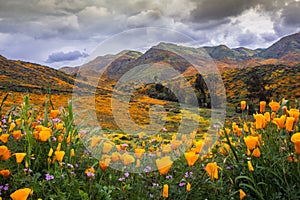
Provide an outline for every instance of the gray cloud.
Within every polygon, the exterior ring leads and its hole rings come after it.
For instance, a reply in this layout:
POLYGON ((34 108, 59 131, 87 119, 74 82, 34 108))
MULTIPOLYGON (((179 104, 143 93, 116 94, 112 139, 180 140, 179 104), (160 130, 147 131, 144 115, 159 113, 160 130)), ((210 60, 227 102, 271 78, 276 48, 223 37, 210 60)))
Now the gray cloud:
MULTIPOLYGON (((127 1, 117 0, 28 0, 24 3, 18 0, 0 0, 0 44, 1 48, 0 53, 10 58, 23 59, 44 64, 46 60, 54 67, 61 65, 73 65, 83 60, 83 56, 79 59, 52 62, 48 57, 53 52, 67 52, 71 49, 77 49, 81 51, 86 48, 89 53, 100 43, 123 31, 141 27, 155 27, 168 28, 186 35, 199 42, 198 46, 224 44, 231 47, 236 47, 240 45, 245 45, 250 48, 265 47, 285 35, 299 31, 300 24, 299 3, 294 0, 176 0, 133 0, 127 1)), ((144 48, 155 44, 149 40, 145 41, 136 40, 128 39, 132 43, 145 43, 144 48)), ((165 39, 164 31, 155 38, 155 42, 165 39)), ((182 43, 182 41, 174 39, 174 42, 182 43)), ((124 37, 124 44, 129 44, 124 37)))
POLYGON ((66 61, 71 61, 76 60, 82 57, 87 57, 88 55, 89 54, 82 52, 84 53, 82 53, 78 51, 71 51, 66 53, 62 52, 58 52, 52 53, 52 54, 48 56, 48 58, 46 62, 48 63, 52 63, 66 61))
POLYGON ((191 20, 195 22, 205 22, 211 20, 222 20, 227 17, 236 16, 240 14, 245 10, 249 9, 257 5, 257 1, 255 0, 225 0, 227 1, 221 0, 213 0, 215 1, 207 0, 202 0, 204 1, 199 1, 197 2, 198 4, 196 8, 191 13, 191 20))
POLYGON ((299 27, 300 23, 300 3, 299 1, 297 2, 293 2, 284 7, 282 13, 283 23, 288 26, 294 26, 299 27))

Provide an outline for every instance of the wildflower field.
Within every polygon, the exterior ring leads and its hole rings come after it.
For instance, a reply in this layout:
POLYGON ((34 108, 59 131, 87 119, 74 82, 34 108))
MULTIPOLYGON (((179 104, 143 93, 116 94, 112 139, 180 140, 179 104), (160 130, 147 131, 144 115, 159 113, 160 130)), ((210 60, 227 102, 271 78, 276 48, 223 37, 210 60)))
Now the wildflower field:
MULTIPOLYGON (((74 124, 74 116, 71 100, 65 109, 57 109, 51 105, 46 107, 42 115, 33 108, 26 94, 21 105, 16 105, 6 112, 1 111, 0 134, 0 199, 24 200, 29 199, 197 199, 300 199, 300 165, 298 161, 300 152, 299 103, 282 99, 280 102, 260 102, 254 115, 248 115, 248 108, 246 100, 240 103, 242 114, 233 120, 226 119, 231 122, 214 134, 219 138, 206 153, 202 151, 207 142, 205 133, 198 133, 192 132, 188 136, 177 133, 166 133, 167 137, 160 135, 148 137, 141 132, 136 139, 126 142, 119 140, 110 142, 99 137, 92 137, 88 146, 81 141, 87 134, 74 124), (101 148, 101 158, 97 159, 87 150, 94 147, 101 148), (150 157, 155 162, 153 167, 144 162, 150 157), (122 170, 118 170, 111 166, 119 164, 123 166, 122 170), (137 169, 138 173, 134 173, 131 169, 137 169), (189 144, 187 149, 183 148, 185 144, 189 144)), ((5 100, 3 99, 0 110, 5 100)))

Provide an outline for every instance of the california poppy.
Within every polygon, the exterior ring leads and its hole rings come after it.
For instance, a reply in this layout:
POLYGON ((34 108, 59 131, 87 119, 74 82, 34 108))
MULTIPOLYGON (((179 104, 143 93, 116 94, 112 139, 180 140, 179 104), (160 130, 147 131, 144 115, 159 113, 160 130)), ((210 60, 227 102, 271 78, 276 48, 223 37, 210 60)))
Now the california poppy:
POLYGON ((140 159, 141 158, 145 151, 145 149, 140 148, 136 148, 135 150, 135 154, 138 159, 140 159))
POLYGON ((270 109, 271 107, 272 112, 277 112, 279 110, 280 106, 281 105, 277 102, 272 101, 272 102, 269 103, 270 109))
POLYGON ((260 149, 259 148, 255 148, 252 153, 252 156, 259 158, 261 154, 260 149))
POLYGON ((103 145, 103 153, 107 153, 112 149, 113 145, 112 144, 108 142, 104 142, 103 145))
POLYGON ((257 139, 260 139, 256 136, 250 136, 252 135, 245 137, 244 136, 244 141, 246 145, 249 150, 253 150, 255 147, 259 145, 259 140, 257 139))
POLYGON ((12 199, 13 200, 26 200, 28 197, 30 193, 31 195, 32 191, 32 190, 28 188, 22 188, 24 189, 19 189, 12 193, 10 196, 12 199))
POLYGON ((265 117, 261 114, 255 114, 253 115, 255 120, 256 120, 255 125, 256 129, 260 129, 264 128, 266 123, 265 122, 265 117))
POLYGON ((55 151, 55 155, 56 159, 60 162, 62 162, 63 158, 65 154, 65 152, 63 151, 55 151))
POLYGON ((260 113, 264 113, 265 112, 266 102, 267 101, 260 101, 260 113))
POLYGON ((19 140, 21 136, 21 130, 17 130, 13 132, 13 138, 17 140, 19 140))
POLYGON ((51 132, 47 130, 41 130, 43 131, 39 132, 39 139, 44 142, 48 141, 48 140, 51 136, 51 132))
POLYGON ((199 156, 200 155, 195 153, 195 152, 189 151, 191 152, 185 152, 184 155, 187 162, 190 167, 194 165, 194 163, 198 160, 199 156))
POLYGON ((50 111, 52 118, 57 118, 59 111, 60 110, 52 110, 50 111))
POLYGON ((293 126, 295 119, 294 117, 287 117, 286 120, 286 131, 291 132, 293 130, 293 126))
POLYGON ((170 157, 171 156, 166 156, 160 159, 156 159, 156 165, 161 175, 163 175, 167 174, 173 163, 173 162, 170 157))
POLYGON ((117 162, 120 158, 120 153, 118 152, 113 152, 111 155, 111 159, 113 162, 117 162))
POLYGON ((104 160, 99 162, 99 165, 102 171, 105 171, 109 165, 111 160, 111 159, 108 158, 104 160))
POLYGON ((4 161, 10 158, 11 154, 9 150, 6 146, 2 145, 1 147, 0 145, 0 156, 3 161, 4 161))
POLYGON ((187 183, 186 188, 187 191, 189 192, 191 189, 191 184, 189 183, 187 183))
POLYGON ((196 150, 195 152, 198 153, 200 153, 203 147, 204 143, 204 141, 202 140, 198 140, 200 141, 194 141, 194 143, 196 150))
POLYGON ((166 184, 164 184, 163 189, 163 195, 162 193, 163 198, 168 198, 168 185, 166 184))
POLYGON ((273 119, 273 123, 275 123, 277 125, 278 129, 281 128, 285 128, 285 125, 286 115, 283 115, 279 118, 275 118, 273 119))
POLYGON ((252 165, 251 161, 247 161, 249 171, 254 171, 253 165, 252 165))
POLYGON ((9 132, 11 132, 16 126, 16 124, 15 123, 11 123, 9 127, 9 132))
POLYGON ((211 178, 218 179, 218 166, 216 162, 212 162, 214 163, 208 163, 205 168, 205 170, 211 178))
POLYGON ((300 132, 293 134, 291 138, 291 140, 294 144, 295 150, 297 154, 300 154, 300 132))
POLYGON ((16 161, 19 165, 23 160, 26 155, 26 153, 15 153, 16 161))
POLYGON ((240 105, 241 103, 241 109, 243 112, 246 108, 246 101, 241 101, 240 105))
POLYGON ((9 177, 10 175, 11 174, 9 169, 5 169, 0 171, 0 175, 4 177, 5 178, 9 177))
POLYGON ((239 194, 240 198, 240 200, 242 200, 246 197, 246 193, 241 189, 239 191, 240 196, 239 194))
POLYGON ((294 117, 296 123, 298 121, 299 117, 299 110, 297 109, 290 109, 288 112, 288 113, 290 117, 294 117))
POLYGON ((8 139, 10 135, 6 133, 4 135, 3 133, 0 137, 0 139, 3 143, 7 143, 8 141, 8 139))
POLYGON ((128 154, 123 154, 122 157, 123 163, 124 165, 128 165, 134 162, 135 160, 133 156, 128 154))

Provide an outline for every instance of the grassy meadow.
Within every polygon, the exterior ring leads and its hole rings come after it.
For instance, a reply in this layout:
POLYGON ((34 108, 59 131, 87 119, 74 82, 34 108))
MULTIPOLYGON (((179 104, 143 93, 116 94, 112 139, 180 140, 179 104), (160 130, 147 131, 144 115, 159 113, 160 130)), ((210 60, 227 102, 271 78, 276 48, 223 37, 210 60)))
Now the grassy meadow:
MULTIPOLYGON (((228 119, 225 127, 215 133, 218 139, 208 153, 202 150, 207 142, 205 129, 185 135, 166 130, 160 134, 149 136, 142 133, 135 137, 129 137, 124 133, 110 132, 103 135, 110 140, 94 136, 85 146, 82 141, 87 134, 74 124, 74 115, 71 101, 59 102, 68 106, 64 107, 58 106, 55 95, 50 97, 45 94, 45 99, 40 98, 40 102, 31 103, 32 95, 23 95, 21 99, 16 99, 15 103, 6 104, 5 96, 2 97, 0 131, 0 198, 5 199, 144 199, 299 199, 300 175, 299 156, 300 152, 299 113, 299 103, 283 99, 278 102, 260 102, 254 115, 248 115, 248 110, 247 102, 242 101, 239 105, 243 111, 238 117, 228 119), (89 150, 97 147, 101 152, 101 159, 96 159, 89 150), (155 165, 148 166, 146 161, 150 156, 155 165), (122 170, 117 169, 110 166, 122 166, 122 170), (131 169, 138 169, 138 173, 134 173, 131 169), (36 105, 44 105, 37 109, 36 105)), ((169 122, 179 121, 183 112, 168 116, 169 122)), ((209 123, 209 118, 198 118, 204 125, 209 123)), ((202 110, 202 115, 208 111, 202 110)))

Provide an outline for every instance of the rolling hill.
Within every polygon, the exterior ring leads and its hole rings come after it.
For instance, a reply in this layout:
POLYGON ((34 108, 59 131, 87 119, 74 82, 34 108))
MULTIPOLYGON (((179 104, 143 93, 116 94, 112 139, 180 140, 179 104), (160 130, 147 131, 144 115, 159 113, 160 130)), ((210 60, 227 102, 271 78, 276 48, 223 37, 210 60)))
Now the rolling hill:
MULTIPOLYGON (((203 67, 209 68, 203 60, 209 55, 213 60, 220 71, 227 91, 227 98, 229 102, 236 102, 247 94, 250 89, 245 86, 251 84, 250 78, 256 75, 258 69, 263 70, 258 74, 264 74, 265 77, 272 76, 273 78, 275 71, 279 74, 276 79, 267 80, 274 84, 268 87, 273 88, 272 91, 266 88, 266 95, 270 97, 274 97, 274 88, 278 88, 278 92, 284 95, 292 96, 290 95, 298 96, 298 91, 294 88, 288 88, 288 84, 300 82, 299 77, 294 75, 299 74, 300 50, 300 32, 284 37, 266 49, 259 49, 253 50, 242 47, 236 48, 230 48, 224 45, 212 47, 195 48, 179 46, 174 44, 162 43, 152 47, 144 53, 127 50, 115 55, 111 55, 99 56, 87 63, 79 67, 72 68, 68 67, 64 67, 59 70, 37 64, 21 61, 10 60, 0 55, 0 91, 30 92, 29 93, 41 94, 46 93, 50 86, 52 93, 61 94, 71 94, 73 90, 75 80, 79 78, 75 87, 80 87, 90 93, 91 83, 97 84, 97 89, 99 93, 107 94, 113 87, 118 79, 136 66, 142 66, 155 63, 157 71, 162 73, 166 66, 171 67, 188 79, 191 84, 195 84, 197 79, 197 71, 192 64, 183 57, 175 53, 182 51, 186 58, 195 54, 199 55, 198 64, 203 67), (293 77, 292 81, 286 82, 290 77, 293 77)), ((153 94, 153 86, 148 86, 149 92, 144 88, 144 93, 156 98, 158 96, 153 94)), ((176 81, 180 85, 182 80, 174 76, 172 81, 176 81)), ((150 76, 154 73, 149 69, 143 72, 150 76)))

